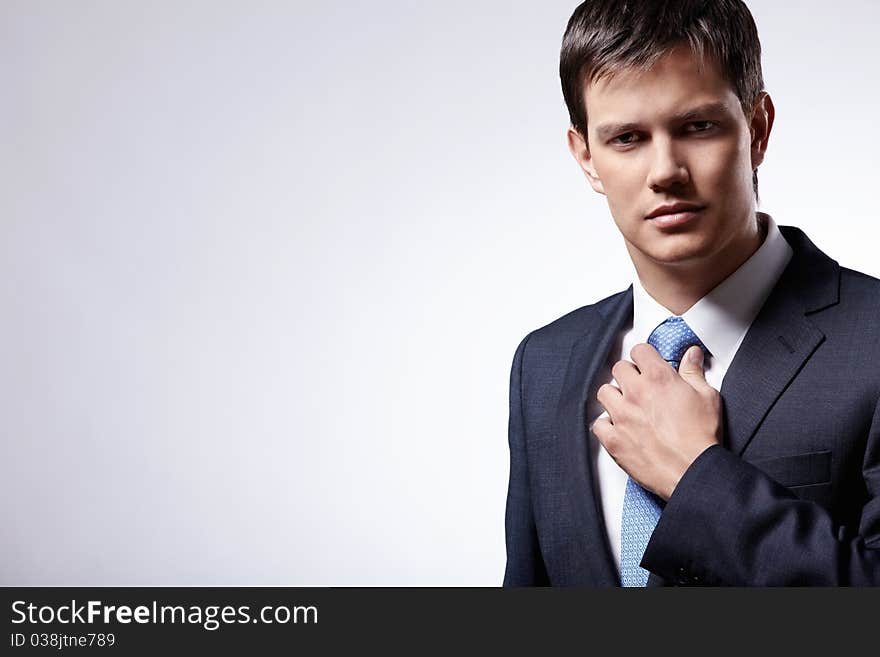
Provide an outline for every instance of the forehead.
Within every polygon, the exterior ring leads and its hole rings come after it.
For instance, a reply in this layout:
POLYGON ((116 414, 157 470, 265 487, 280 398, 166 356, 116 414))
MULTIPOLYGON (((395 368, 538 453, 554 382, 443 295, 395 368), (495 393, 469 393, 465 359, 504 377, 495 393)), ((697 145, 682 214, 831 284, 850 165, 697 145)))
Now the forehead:
POLYGON ((590 130, 602 122, 613 121, 633 122, 655 120, 678 115, 692 107, 715 105, 735 112, 739 106, 739 101, 732 85, 724 76, 712 57, 700 58, 687 47, 681 46, 673 49, 661 57, 647 70, 635 67, 621 69, 588 83, 585 87, 585 104, 590 130))

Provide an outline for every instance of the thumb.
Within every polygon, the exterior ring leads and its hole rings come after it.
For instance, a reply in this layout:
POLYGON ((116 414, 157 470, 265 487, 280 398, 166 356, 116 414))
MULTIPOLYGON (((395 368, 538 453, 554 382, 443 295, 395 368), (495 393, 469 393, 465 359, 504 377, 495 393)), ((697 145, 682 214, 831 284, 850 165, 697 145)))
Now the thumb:
POLYGON ((703 350, 699 346, 694 345, 685 352, 679 367, 679 374, 690 384, 694 387, 703 387, 707 385, 703 368, 704 358, 703 350))

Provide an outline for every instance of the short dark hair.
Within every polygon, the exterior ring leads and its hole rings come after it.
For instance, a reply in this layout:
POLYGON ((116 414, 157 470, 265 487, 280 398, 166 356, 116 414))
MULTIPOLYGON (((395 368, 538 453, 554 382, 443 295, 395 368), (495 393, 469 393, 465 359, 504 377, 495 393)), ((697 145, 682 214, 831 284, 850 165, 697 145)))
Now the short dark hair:
MULTIPOLYGON (((586 0, 577 7, 570 18, 563 38, 560 56, 560 80, 572 127, 587 139, 587 120, 584 96, 584 85, 628 67, 650 68, 659 58, 677 45, 686 44, 700 57, 711 56, 733 88, 748 119, 764 85, 761 64, 761 47, 753 17, 742 0, 586 0)), ((753 177, 757 197, 757 172, 753 177)))

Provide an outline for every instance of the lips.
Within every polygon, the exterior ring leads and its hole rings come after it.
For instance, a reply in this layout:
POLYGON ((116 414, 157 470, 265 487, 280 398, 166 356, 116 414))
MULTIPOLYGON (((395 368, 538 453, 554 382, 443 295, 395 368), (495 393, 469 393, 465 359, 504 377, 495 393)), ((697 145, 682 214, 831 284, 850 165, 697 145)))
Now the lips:
POLYGON ((676 203, 672 204, 667 204, 657 207, 647 215, 645 219, 652 219, 661 218, 665 216, 671 216, 698 212, 706 207, 690 203, 676 203))

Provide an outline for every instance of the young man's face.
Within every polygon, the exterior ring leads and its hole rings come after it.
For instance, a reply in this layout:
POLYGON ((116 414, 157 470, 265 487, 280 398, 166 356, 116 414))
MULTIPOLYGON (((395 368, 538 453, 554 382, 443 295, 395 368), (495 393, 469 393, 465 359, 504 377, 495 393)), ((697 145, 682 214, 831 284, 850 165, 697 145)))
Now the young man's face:
POLYGON ((756 222, 752 172, 762 160, 773 118, 772 101, 763 94, 752 117, 746 118, 736 93, 709 57, 702 66, 689 48, 677 46, 648 71, 627 69, 589 84, 585 92, 589 139, 585 141, 574 129, 569 131, 569 146, 595 190, 606 195, 612 216, 623 235, 636 266, 646 259, 665 265, 708 263, 736 249, 737 243, 753 242, 756 222))

